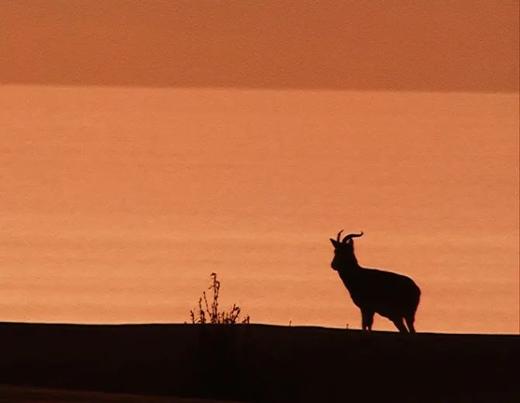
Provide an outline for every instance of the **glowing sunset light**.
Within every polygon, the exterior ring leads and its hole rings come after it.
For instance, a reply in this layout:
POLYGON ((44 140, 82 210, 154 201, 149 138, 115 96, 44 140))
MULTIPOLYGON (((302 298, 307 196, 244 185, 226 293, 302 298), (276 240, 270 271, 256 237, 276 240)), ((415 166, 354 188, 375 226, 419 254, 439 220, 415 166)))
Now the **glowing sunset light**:
MULTIPOLYGON (((415 324, 419 332, 519 333, 519 166, 518 29, 517 2, 451 2, 448 11, 436 2, 391 2, 393 7, 376 7, 377 2, 302 2, 152 2, 18 1, 2 3, 0 33, 0 89, 0 321, 99 323, 184 322, 213 271, 221 278, 223 304, 236 302, 258 323, 361 328, 359 314, 330 264, 334 253, 329 241, 341 229, 366 234, 356 241, 356 255, 362 266, 387 269, 413 277, 423 290, 415 324)), ((393 330, 393 324, 376 316, 374 330, 393 330)))

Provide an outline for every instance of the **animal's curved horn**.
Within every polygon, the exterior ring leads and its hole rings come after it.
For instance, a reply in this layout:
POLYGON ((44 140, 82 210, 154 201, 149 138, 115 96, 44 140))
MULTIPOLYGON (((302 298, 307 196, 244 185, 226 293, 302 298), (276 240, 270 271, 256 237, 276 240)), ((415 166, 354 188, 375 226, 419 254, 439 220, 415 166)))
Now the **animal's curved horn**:
POLYGON ((340 239, 341 235, 344 230, 342 228, 342 230, 338 232, 337 237, 337 242, 341 242, 340 239))
POLYGON ((363 231, 362 231, 358 234, 354 234, 356 233, 349 234, 344 237, 342 243, 345 243, 351 239, 357 237, 361 237, 363 235, 363 231))

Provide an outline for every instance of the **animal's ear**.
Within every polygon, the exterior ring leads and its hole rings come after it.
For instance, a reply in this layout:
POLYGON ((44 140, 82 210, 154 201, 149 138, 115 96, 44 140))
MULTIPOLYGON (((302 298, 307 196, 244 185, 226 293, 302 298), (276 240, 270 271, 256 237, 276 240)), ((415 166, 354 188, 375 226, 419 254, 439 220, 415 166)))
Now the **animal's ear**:
POLYGON ((331 243, 333 244, 334 248, 338 248, 339 244, 339 242, 331 238, 330 239, 331 243))

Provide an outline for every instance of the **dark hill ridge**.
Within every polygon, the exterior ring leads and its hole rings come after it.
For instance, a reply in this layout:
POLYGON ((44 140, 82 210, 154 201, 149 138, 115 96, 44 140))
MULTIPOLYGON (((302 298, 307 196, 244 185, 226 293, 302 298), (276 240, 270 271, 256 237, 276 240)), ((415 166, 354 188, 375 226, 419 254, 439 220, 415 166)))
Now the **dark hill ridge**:
POLYGON ((131 394, 108 393, 91 391, 54 389, 20 386, 0 385, 0 403, 82 403, 240 403, 226 400, 212 400, 192 398, 182 398, 170 396, 158 396, 131 394))
POLYGON ((364 334, 359 331, 310 327, 289 327, 262 325, 138 325, 81 325, 0 323, 0 383, 68 389, 79 389, 126 393, 214 398, 244 401, 279 402, 303 401, 314 402, 348 401, 352 399, 367 401, 485 402, 518 401, 520 394, 516 376, 520 361, 519 347, 520 335, 470 335, 420 334, 413 336, 384 332, 364 334))

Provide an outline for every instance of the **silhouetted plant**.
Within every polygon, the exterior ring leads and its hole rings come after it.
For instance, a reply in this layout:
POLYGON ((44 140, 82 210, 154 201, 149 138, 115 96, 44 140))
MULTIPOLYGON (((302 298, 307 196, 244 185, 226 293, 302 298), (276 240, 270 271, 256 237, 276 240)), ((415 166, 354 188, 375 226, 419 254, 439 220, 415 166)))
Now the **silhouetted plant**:
POLYGON ((217 273, 211 273, 211 277, 212 283, 208 289, 212 291, 212 300, 210 304, 208 301, 208 297, 205 290, 203 293, 198 302, 198 309, 189 311, 192 324, 235 324, 240 323, 245 324, 249 324, 250 320, 249 314, 240 320, 241 308, 234 303, 229 311, 219 311, 219 295, 221 284, 217 277, 217 273))

